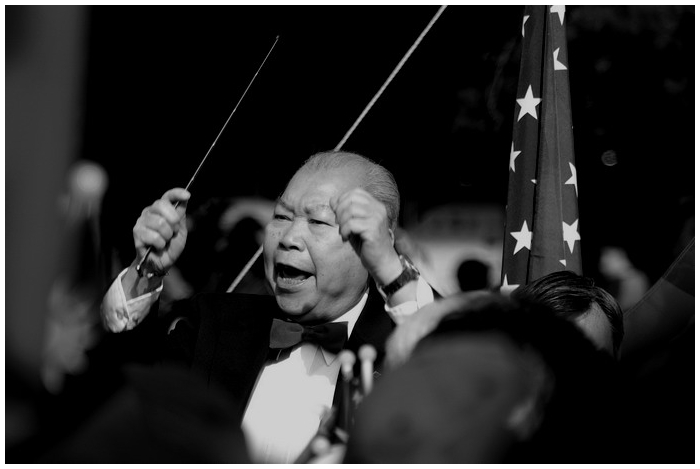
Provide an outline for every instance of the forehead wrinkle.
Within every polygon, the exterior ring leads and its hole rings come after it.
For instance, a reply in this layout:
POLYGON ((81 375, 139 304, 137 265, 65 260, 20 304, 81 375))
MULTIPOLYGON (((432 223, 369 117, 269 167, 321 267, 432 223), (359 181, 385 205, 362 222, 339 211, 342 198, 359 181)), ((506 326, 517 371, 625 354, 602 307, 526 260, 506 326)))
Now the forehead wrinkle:
POLYGON ((276 203, 283 208, 287 210, 292 211, 293 207, 291 203, 283 199, 283 196, 279 196, 281 197, 278 197, 276 203))
MULTIPOLYGON (((305 214, 310 214, 314 213, 332 211, 331 206, 327 203, 307 203, 302 209, 305 214)), ((293 212, 294 208, 292 204, 285 200, 281 197, 277 198, 277 203, 285 209, 293 212)))

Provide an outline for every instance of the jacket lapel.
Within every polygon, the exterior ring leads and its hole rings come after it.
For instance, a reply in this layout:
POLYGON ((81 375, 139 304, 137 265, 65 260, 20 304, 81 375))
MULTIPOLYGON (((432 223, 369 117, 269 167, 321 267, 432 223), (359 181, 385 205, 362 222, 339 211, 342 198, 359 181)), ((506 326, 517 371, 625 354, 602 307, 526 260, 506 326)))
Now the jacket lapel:
MULTIPOLYGON (((386 312, 384 308, 385 302, 374 286, 370 286, 368 302, 361 313, 345 348, 357 355, 359 348, 364 344, 370 344, 377 350, 377 356, 375 363, 375 376, 381 372, 381 367, 385 354, 385 344, 386 340, 395 327, 394 322, 386 312)), ((341 411, 344 395, 342 378, 339 375, 332 404, 341 411)), ((353 371, 354 377, 360 377, 361 364, 357 359, 353 371)), ((360 383, 356 381, 350 389, 356 388, 360 383)))
POLYGON ((267 358, 270 326, 277 307, 274 297, 261 295, 244 295, 216 294, 197 297, 195 308, 199 309, 201 321, 195 349, 193 368, 205 376, 209 383, 216 382, 234 397, 238 407, 241 420, 259 373, 267 358))

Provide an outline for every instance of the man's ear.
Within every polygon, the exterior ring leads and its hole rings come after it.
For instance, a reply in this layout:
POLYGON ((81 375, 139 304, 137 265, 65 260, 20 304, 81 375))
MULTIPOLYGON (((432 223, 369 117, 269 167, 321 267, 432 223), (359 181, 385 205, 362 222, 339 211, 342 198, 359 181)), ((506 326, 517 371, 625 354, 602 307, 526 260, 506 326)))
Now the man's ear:
POLYGON ((394 246, 395 248, 396 240, 395 234, 393 229, 389 229, 390 234, 392 241, 392 246, 394 246))

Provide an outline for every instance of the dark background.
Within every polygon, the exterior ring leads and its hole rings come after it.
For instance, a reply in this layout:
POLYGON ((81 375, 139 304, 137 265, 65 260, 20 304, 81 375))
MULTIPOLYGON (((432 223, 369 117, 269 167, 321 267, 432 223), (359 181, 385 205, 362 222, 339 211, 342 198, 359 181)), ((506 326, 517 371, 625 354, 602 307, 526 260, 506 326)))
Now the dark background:
MULTIPOLYGON (((334 148, 435 13, 439 6, 296 6, 224 6, 92 7, 90 18, 83 155, 104 165, 110 176, 110 188, 105 201, 105 235, 128 262, 132 257, 130 229, 142 208, 171 186, 185 186, 278 34, 279 42, 193 184, 193 207, 213 196, 259 195, 276 198, 293 171, 313 152, 334 148)), ((565 12, 569 38, 569 64, 578 180, 584 273, 594 275, 600 245, 621 245, 653 282, 671 262, 682 219, 693 211, 694 177, 694 6, 572 6, 565 12), (615 152, 617 165, 608 167, 600 161, 603 152, 615 152)), ((380 161, 396 175, 403 197, 402 223, 415 223, 427 209, 448 202, 506 204, 508 160, 520 53, 521 6, 475 6, 450 5, 344 147, 380 161)))

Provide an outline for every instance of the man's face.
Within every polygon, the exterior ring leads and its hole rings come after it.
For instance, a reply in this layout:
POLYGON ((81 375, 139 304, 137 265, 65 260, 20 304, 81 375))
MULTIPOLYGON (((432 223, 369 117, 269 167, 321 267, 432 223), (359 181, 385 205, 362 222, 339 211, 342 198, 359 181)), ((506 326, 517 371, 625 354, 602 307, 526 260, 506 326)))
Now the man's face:
POLYGON ((292 179, 276 205, 273 218, 265 228, 264 259, 266 278, 274 293, 281 309, 300 322, 321 322, 333 319, 345 313, 359 301, 367 283, 368 274, 350 243, 342 240, 334 213, 330 206, 331 199, 359 185, 359 177, 347 170, 331 170, 313 171, 301 170, 292 179))
POLYGON ((608 318, 598 304, 593 303, 587 313, 573 319, 577 325, 591 341, 595 344, 597 348, 608 351, 611 355, 615 356, 612 329, 608 318))

